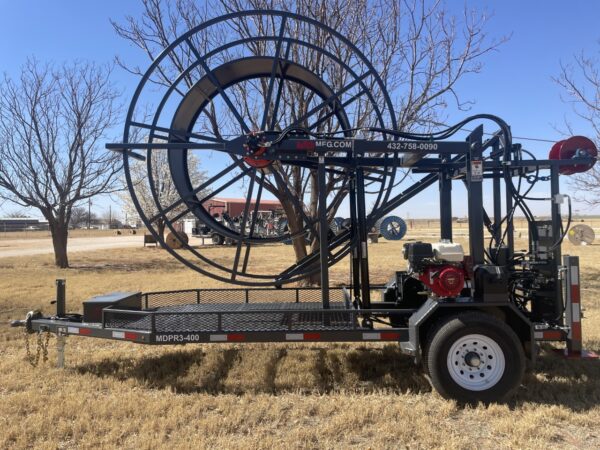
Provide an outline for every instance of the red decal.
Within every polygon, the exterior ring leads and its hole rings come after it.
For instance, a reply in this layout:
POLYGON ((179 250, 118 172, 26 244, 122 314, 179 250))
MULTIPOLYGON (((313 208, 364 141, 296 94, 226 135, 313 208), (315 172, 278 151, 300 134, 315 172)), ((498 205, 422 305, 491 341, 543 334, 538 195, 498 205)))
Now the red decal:
POLYGON ((382 332, 381 335, 381 340, 399 340, 400 338, 400 333, 392 332, 382 332))
POLYGON ((571 285, 571 299, 572 303, 580 303, 580 289, 578 285, 571 285))
POLYGON ((573 322, 571 328, 571 332, 572 340, 577 341, 581 341, 582 339, 582 332, 581 323, 579 322, 573 322))
POLYGON ((79 330, 79 334, 82 335, 91 335, 92 331, 91 329, 81 328, 79 330))
POLYGON ((547 340, 561 340, 565 337, 564 336, 562 332, 557 330, 554 330, 550 331, 544 331, 543 334, 543 338, 547 340))
POLYGON ((316 147, 315 141, 309 140, 301 140, 296 142, 296 149, 299 150, 314 150, 316 147))
POLYGON ((246 340, 246 338, 244 334, 228 334, 227 337, 227 341, 232 342, 241 342, 246 340))
POLYGON ((138 339, 138 334, 136 333, 129 332, 125 332, 124 334, 124 338, 130 340, 134 340, 138 339))
POLYGON ((303 338, 304 336, 304 340, 320 340, 321 336, 320 333, 304 333, 303 338))

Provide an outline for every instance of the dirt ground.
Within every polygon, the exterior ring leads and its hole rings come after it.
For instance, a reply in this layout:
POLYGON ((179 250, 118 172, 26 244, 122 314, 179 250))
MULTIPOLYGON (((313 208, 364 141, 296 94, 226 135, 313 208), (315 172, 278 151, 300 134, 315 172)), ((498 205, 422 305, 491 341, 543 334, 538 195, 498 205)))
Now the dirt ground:
MULTIPOLYGON (((225 344, 152 347, 69 336, 67 344, 67 369, 55 369, 55 338, 50 340, 49 361, 33 369, 26 362, 23 332, 3 326, 0 330, 0 448, 286 448, 600 448, 600 361, 565 361, 545 348, 540 357, 536 372, 527 375, 522 386, 506 404, 463 408, 434 394, 425 378, 393 344, 225 344)), ((24 317, 27 310, 38 308, 51 312, 55 278, 67 278, 68 310, 80 311, 80 302, 91 296, 116 290, 160 290, 222 286, 185 268, 162 250, 135 247, 72 254, 72 269, 58 270, 52 266, 52 255, 9 257, 0 260, 0 321, 24 317)), ((565 253, 581 255, 584 314, 583 327, 585 346, 600 353, 600 270, 596 262, 600 257, 600 245, 573 248, 567 243, 565 253)), ((401 255, 401 243, 383 241, 370 247, 372 281, 387 281, 395 268, 405 267, 401 255)), ((346 279, 347 266, 343 261, 332 271, 333 282, 346 279)), ((265 268, 277 260, 279 249, 272 247, 265 268)), ((408 237, 419 238, 416 229, 408 237)))
MULTIPOLYGON (((114 235, 112 236, 78 237, 71 237, 68 242, 68 249, 69 253, 82 252, 87 252, 117 248, 143 246, 143 236, 133 235, 114 235)), ((53 254, 53 245, 51 238, 25 238, 23 239, 6 239, 0 240, 0 258, 5 258, 17 256, 28 256, 49 254, 53 254)))
MULTIPOLYGON (((118 234, 114 230, 104 232, 76 233, 68 239, 68 254, 80 252, 91 252, 101 250, 138 247, 142 247, 144 242, 144 234, 143 230, 134 235, 127 230, 123 230, 122 234, 118 234)), ((44 232, 25 232, 23 233, 10 233, 10 238, 4 237, 0 238, 0 259, 18 256, 23 256, 46 255, 53 254, 53 246, 51 238, 44 232), (11 237, 14 235, 21 235, 18 237, 11 237)), ((197 237, 189 237, 190 244, 195 247, 211 243, 208 240, 203 240, 197 237)))

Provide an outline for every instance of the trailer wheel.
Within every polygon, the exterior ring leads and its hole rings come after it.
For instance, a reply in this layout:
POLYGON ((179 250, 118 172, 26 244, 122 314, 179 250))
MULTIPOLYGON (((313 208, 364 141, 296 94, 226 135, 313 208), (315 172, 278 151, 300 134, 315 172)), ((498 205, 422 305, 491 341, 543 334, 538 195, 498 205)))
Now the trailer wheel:
POLYGON ((525 370, 525 356, 521 343, 512 329, 505 323, 492 316, 476 312, 470 312, 452 316, 440 323, 430 335, 426 353, 426 365, 433 387, 445 398, 454 399, 462 403, 493 402, 500 401, 519 386, 525 370))
POLYGON ((211 237, 213 245, 222 245, 224 242, 224 236, 221 235, 217 233, 213 233, 211 237))

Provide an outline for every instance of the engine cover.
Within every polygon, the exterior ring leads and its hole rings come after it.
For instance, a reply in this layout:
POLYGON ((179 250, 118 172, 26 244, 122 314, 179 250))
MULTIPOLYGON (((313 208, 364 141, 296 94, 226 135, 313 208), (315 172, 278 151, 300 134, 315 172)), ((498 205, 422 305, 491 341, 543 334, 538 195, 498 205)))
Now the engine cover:
POLYGON ((426 286, 430 288, 432 292, 440 297, 457 297, 464 288, 465 278, 464 269, 451 265, 438 265, 426 267, 424 270, 419 276, 419 278, 426 286))

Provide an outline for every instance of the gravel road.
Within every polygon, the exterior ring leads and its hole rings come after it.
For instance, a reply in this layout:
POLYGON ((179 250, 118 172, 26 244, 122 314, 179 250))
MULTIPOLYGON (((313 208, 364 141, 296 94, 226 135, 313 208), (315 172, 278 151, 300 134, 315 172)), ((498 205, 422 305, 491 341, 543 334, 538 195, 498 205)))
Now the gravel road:
MULTIPOLYGON (((69 239, 68 244, 68 250, 70 253, 75 252, 84 252, 107 249, 130 247, 143 246, 143 235, 118 235, 106 237, 74 237, 69 239)), ((26 256, 46 254, 53 254, 53 248, 51 238, 45 239, 4 239, 0 240, 0 258, 19 256, 26 256)))

